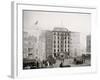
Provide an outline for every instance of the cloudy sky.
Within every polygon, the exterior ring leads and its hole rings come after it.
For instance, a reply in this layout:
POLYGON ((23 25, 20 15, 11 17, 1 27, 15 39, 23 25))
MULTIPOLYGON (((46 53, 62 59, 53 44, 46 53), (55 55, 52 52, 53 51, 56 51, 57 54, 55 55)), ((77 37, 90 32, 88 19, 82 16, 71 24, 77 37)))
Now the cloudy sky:
POLYGON ((85 44, 86 38, 84 37, 89 34, 90 34, 91 30, 91 16, 90 14, 70 13, 53 12, 52 12, 36 11, 24 11, 23 19, 24 21, 24 25, 23 23, 24 27, 24 31, 28 31, 32 34, 34 33, 33 31, 34 29, 45 30, 53 30, 54 27, 60 27, 64 28, 62 27, 66 28, 71 31, 79 32, 84 35, 85 35, 85 36, 81 36, 81 40, 82 38, 81 42, 83 46, 87 46, 85 45, 86 43, 85 44))

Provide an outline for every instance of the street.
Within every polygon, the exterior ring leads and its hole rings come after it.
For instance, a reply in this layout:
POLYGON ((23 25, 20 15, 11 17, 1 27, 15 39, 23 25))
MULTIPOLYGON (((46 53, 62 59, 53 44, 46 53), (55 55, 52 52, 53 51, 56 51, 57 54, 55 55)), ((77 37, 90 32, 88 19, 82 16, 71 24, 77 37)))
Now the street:
MULTIPOLYGON (((81 64, 75 64, 73 61, 73 59, 65 59, 63 65, 66 66, 70 65, 72 67, 77 67, 86 66, 90 66, 91 63, 89 59, 87 60, 85 60, 85 62, 81 64)), ((60 60, 56 60, 56 64, 55 62, 54 67, 59 67, 61 63, 61 61, 60 60)))

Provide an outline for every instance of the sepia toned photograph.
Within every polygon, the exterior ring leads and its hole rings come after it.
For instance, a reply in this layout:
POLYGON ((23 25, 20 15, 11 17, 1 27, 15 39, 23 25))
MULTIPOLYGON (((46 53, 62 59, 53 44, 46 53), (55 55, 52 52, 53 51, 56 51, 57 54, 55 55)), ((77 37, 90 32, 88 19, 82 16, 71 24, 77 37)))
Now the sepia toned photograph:
POLYGON ((36 69, 57 68, 63 68, 80 67, 91 66, 91 17, 90 13, 72 12, 68 12, 52 11, 34 10, 23 10, 22 14, 23 22, 23 33, 22 31, 23 37, 23 59, 23 70, 36 69))

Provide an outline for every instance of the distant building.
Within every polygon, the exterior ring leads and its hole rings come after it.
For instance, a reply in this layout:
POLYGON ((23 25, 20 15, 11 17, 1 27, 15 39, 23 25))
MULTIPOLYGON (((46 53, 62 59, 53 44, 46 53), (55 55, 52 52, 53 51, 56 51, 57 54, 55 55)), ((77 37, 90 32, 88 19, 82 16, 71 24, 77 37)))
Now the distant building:
POLYGON ((69 52, 71 57, 79 56, 80 54, 80 33, 78 32, 69 32, 69 52))
POLYGON ((33 36, 31 36, 27 33, 29 32, 24 32, 23 39, 24 39, 23 42, 23 58, 34 59, 35 48, 36 38, 33 36))
POLYGON ((86 40, 86 50, 87 52, 91 52, 91 35, 87 35, 86 40))
POLYGON ((53 35, 52 31, 46 31, 46 37, 45 35, 46 39, 46 43, 45 41, 46 45, 46 49, 45 47, 46 53, 46 57, 50 56, 48 55, 53 55, 52 51, 53 47, 53 35))
POLYGON ((37 50, 38 50, 37 56, 40 61, 47 59, 46 58, 46 42, 45 44, 46 40, 46 36, 45 38, 46 32, 47 31, 42 30, 40 35, 39 36, 39 43, 37 44, 38 46, 37 50))

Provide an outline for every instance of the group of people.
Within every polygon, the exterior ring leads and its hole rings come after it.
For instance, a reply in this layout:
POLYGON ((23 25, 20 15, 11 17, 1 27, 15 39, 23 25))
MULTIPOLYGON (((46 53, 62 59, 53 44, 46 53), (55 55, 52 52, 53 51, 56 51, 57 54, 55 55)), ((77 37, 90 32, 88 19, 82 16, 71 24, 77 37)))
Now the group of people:
MULTIPOLYGON (((51 68, 55 67, 56 61, 57 60, 51 57, 49 57, 45 60, 43 60, 41 61, 40 59, 36 58, 32 60, 27 60, 25 61, 24 59, 24 64, 23 65, 25 66, 23 66, 26 70, 28 66, 28 69, 30 66, 30 69, 34 69, 45 68, 51 68)), ((62 67, 64 62, 63 60, 59 65, 58 67, 62 67)))

